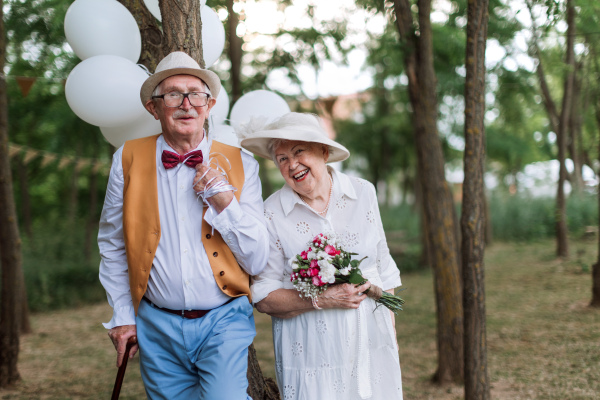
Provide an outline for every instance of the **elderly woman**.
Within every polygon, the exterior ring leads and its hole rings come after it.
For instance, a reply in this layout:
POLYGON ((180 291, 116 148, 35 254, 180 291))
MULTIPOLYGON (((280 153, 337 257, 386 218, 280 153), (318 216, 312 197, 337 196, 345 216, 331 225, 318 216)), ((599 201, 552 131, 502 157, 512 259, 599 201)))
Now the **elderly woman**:
POLYGON ((362 179, 348 176, 327 166, 328 162, 342 161, 350 155, 346 148, 327 137, 317 117, 311 114, 289 113, 265 126, 255 122, 240 128, 241 146, 261 157, 273 159, 287 184, 265 201, 265 215, 270 236, 270 255, 267 266, 253 281, 252 294, 257 309, 272 316, 277 380, 283 399, 344 399, 402 399, 401 375, 393 314, 384 307, 380 307, 363 293, 372 284, 389 291, 401 285, 399 271, 389 253, 382 225, 374 185, 362 179), (306 248, 309 241, 318 234, 333 232, 346 250, 358 254, 357 258, 367 257, 360 266, 363 276, 370 281, 358 287, 350 284, 330 285, 315 301, 301 297, 291 282, 292 260, 306 248))

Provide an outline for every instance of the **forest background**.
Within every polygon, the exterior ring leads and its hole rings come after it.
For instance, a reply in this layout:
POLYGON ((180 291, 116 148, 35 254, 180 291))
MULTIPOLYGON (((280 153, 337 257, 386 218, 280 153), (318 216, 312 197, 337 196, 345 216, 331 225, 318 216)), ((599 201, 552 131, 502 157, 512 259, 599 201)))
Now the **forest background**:
MULTIPOLYGON (((428 269, 427 239, 422 233, 422 197, 404 56, 390 4, 364 0, 328 2, 328 8, 311 1, 215 1, 208 4, 219 13, 228 33, 228 47, 215 67, 234 102, 243 93, 257 89, 273 90, 286 98, 292 110, 315 112, 330 120, 339 140, 354 154, 341 168, 370 180, 378 188, 384 224, 389 233, 391 247, 402 273, 428 269), (241 60, 240 81, 232 78, 233 37, 241 60), (327 84, 332 80, 345 81, 343 86, 327 84)), ((570 239, 597 234, 598 221, 597 174, 598 169, 600 68, 598 50, 600 7, 592 0, 573 1, 574 23, 568 24, 567 1, 526 2, 492 0, 489 9, 489 35, 487 44, 485 112, 486 154, 487 241, 532 242, 557 236, 557 189, 560 139, 556 105, 564 95, 565 76, 573 74, 572 99, 565 137, 566 219, 570 239), (564 58, 571 47, 574 61, 570 66, 564 58), (570 25, 575 33, 567 34, 570 25)), ((7 46, 5 74, 8 86, 9 150, 20 231, 23 239, 23 266, 28 307, 34 313, 104 301, 105 295, 98 281, 97 227, 113 148, 104 139, 99 129, 74 116, 64 97, 64 81, 78 61, 65 41, 63 23, 69 0, 9 1, 3 7, 7 46)), ((464 106, 466 1, 434 1, 431 12, 436 90, 439 103, 437 125, 455 208, 460 213, 464 141, 464 106)), ((265 198, 282 184, 277 170, 268 162, 262 162, 263 194, 265 198)), ((594 259, 581 260, 582 271, 591 275, 594 259)))

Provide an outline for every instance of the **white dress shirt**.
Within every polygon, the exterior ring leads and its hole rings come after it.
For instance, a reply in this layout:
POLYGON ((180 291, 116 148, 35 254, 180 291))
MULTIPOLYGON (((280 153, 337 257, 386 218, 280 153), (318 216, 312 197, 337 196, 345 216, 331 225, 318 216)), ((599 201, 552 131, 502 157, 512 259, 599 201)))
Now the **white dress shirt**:
MULTIPOLYGON (((181 164, 166 171, 161 161, 162 150, 175 151, 166 143, 162 135, 157 140, 156 157, 158 197, 161 235, 151 271, 145 296, 156 305, 172 309, 212 309, 225 303, 230 298, 220 290, 215 281, 201 238, 201 230, 203 205, 192 188, 196 170, 181 164)), ((113 318, 103 325, 108 329, 118 326, 135 324, 135 316, 130 290, 122 223, 123 217, 123 183, 122 146, 114 153, 99 230, 98 241, 101 258, 99 278, 106 291, 109 304, 113 309, 113 318)), ((220 233, 242 268, 251 276, 260 273, 266 264, 269 252, 268 235, 264 220, 260 181, 258 177, 258 162, 251 156, 242 151, 241 155, 245 176, 240 201, 235 198, 219 215, 210 206, 204 218, 212 227, 220 233)), ((202 150, 206 165, 211 144, 205 137, 196 150, 202 150)))

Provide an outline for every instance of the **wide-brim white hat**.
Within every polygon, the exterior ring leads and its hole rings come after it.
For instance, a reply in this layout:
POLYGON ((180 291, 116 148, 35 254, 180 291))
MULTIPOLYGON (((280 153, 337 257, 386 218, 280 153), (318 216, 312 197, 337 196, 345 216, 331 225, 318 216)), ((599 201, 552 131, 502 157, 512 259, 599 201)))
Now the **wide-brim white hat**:
POLYGON ((221 83, 216 73, 206 69, 202 69, 197 62, 186 53, 177 51, 170 53, 158 64, 154 74, 148 77, 141 87, 140 94, 141 101, 144 106, 151 97, 154 90, 163 80, 175 75, 190 75, 198 77, 207 85, 211 92, 213 98, 217 98, 221 88, 221 83))
POLYGON ((344 146, 331 139, 329 139, 317 116, 313 114, 290 112, 267 124, 264 118, 253 118, 247 123, 235 127, 236 133, 241 140, 240 145, 244 148, 253 153, 267 159, 272 159, 269 149, 269 143, 274 139, 320 143, 328 146, 329 150, 329 158, 327 162, 343 161, 349 157, 350 153, 344 146))

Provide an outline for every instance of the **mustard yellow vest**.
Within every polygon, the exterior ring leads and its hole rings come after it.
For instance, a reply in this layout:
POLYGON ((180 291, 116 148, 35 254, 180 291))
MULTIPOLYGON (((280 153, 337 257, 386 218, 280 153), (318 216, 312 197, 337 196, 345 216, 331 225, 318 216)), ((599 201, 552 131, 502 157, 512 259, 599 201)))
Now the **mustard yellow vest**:
MULTIPOLYGON (((131 294, 136 315, 141 300, 147 288, 150 272, 161 235, 157 187, 156 146, 158 135, 125 142, 123 151, 122 162, 124 177, 123 202, 123 227, 131 294)), ((202 244, 205 248, 216 283, 227 296, 236 297, 247 295, 250 299, 250 277, 238 264, 233 254, 217 231, 211 232, 211 226, 203 219, 202 224, 202 244)), ((240 149, 232 146, 213 141, 211 151, 214 157, 227 157, 229 164, 221 158, 219 165, 231 166, 228 176, 230 184, 238 189, 234 194, 239 201, 244 181, 244 173, 240 149)), ((204 214, 208 208, 204 208, 204 214)))

